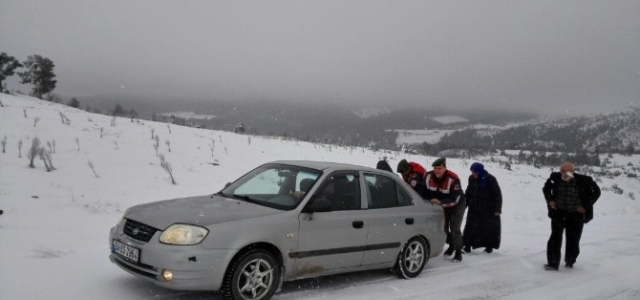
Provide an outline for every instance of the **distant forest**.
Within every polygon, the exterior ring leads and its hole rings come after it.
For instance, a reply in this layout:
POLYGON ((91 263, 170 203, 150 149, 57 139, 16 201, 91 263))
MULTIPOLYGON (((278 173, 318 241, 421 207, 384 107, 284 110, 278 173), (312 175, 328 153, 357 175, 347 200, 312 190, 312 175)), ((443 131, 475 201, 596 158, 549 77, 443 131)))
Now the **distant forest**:
POLYGON ((110 113, 116 105, 124 106, 124 111, 135 111, 138 118, 169 122, 179 125, 199 127, 216 130, 232 131, 238 123, 243 123, 246 134, 284 137, 304 141, 349 146, 357 146, 375 149, 399 150, 403 146, 396 143, 398 134, 394 129, 414 130, 419 129, 454 129, 453 133, 446 135, 436 144, 423 143, 404 145, 408 151, 430 155, 466 156, 480 154, 489 154, 504 150, 523 150, 530 154, 521 154, 513 159, 534 164, 553 165, 569 156, 545 153, 572 153, 571 159, 591 165, 600 165, 600 161, 595 159, 601 153, 619 153, 628 154, 639 153, 640 127, 640 109, 633 109, 604 116, 567 118, 560 120, 534 121, 538 116, 532 114, 489 111, 478 111, 470 112, 431 108, 427 107, 387 109, 382 114, 361 118, 355 112, 363 107, 324 103, 293 103, 278 101, 230 102, 219 101, 155 99, 131 99, 96 97, 81 100, 95 111, 110 113), (444 115, 456 115, 468 119, 469 123, 440 124, 432 118, 444 115), (207 119, 186 119, 170 114, 179 112, 191 112, 215 117, 207 119), (489 131, 471 128, 469 124, 489 124, 501 126, 505 129, 489 131))

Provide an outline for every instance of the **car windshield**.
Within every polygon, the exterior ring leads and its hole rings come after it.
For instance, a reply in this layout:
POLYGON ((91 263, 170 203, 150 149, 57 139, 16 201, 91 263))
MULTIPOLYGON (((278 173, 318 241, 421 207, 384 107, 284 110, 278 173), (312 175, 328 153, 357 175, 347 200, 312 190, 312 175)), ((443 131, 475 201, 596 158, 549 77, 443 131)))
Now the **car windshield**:
POLYGON ((318 170, 291 165, 270 163, 261 166, 251 171, 244 175, 220 192, 219 194, 223 196, 270 207, 283 210, 290 210, 296 208, 300 203, 304 197, 322 174, 322 172, 318 170))

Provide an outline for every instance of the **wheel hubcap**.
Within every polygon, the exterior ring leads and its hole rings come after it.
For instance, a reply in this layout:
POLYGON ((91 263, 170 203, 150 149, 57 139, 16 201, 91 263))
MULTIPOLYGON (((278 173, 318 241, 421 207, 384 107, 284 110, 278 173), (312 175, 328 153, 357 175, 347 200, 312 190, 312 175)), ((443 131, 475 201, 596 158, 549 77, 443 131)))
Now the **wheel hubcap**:
POLYGON ((243 299, 250 299, 254 300, 263 298, 268 292, 273 283, 273 269, 267 261, 262 259, 254 259, 244 266, 238 280, 238 289, 243 299))
POLYGON ((425 250, 421 243, 414 241, 408 246, 405 252, 405 266, 408 271, 413 273, 418 271, 422 265, 424 261, 425 257, 425 250))

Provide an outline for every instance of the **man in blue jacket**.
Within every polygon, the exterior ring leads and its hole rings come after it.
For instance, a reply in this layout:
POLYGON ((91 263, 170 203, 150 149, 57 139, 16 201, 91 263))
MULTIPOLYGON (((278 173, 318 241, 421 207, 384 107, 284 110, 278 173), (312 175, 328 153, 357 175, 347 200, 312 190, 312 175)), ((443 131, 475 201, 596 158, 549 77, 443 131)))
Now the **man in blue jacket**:
POLYGON ((548 209, 548 215, 551 220, 552 231, 547 246, 547 263, 544 269, 551 270, 558 270, 561 257, 561 251, 563 234, 566 234, 566 246, 564 260, 567 268, 573 268, 580 251, 579 244, 584 224, 590 221, 593 217, 593 205, 598 199, 601 193, 600 188, 590 176, 575 174, 575 166, 569 162, 564 162, 560 167, 560 172, 553 172, 547 180, 543 188, 544 195, 548 209))

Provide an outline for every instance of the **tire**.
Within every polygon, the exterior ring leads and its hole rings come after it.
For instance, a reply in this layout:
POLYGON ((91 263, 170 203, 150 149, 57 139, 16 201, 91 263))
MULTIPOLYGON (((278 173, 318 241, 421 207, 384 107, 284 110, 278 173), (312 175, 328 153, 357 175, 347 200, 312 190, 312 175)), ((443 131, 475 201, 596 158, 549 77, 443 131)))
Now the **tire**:
POLYGON ((422 272, 430 256, 429 250, 424 239, 420 237, 412 237, 405 245, 399 255, 393 270, 398 277, 405 279, 415 278, 422 272))
POLYGON ((268 252, 262 249, 251 249, 233 260, 226 272, 221 291, 223 298, 230 300, 267 300, 271 298, 275 292, 278 286, 279 274, 279 267, 274 257, 268 252))

